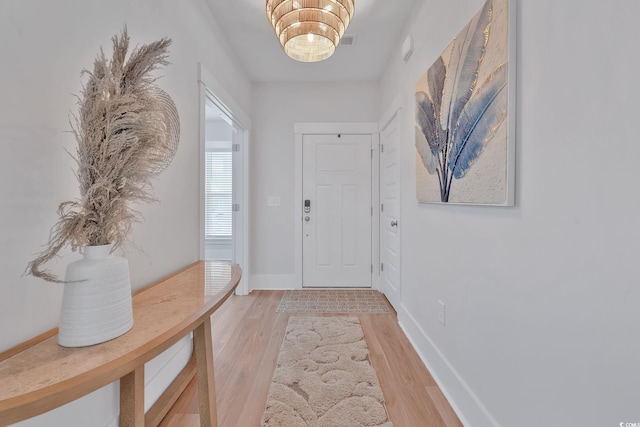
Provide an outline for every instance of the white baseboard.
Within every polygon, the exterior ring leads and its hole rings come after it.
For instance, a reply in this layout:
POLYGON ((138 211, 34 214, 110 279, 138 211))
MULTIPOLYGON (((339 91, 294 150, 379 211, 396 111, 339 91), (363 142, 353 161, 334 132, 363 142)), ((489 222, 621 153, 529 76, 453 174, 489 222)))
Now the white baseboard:
POLYGON ((404 332, 443 393, 458 416, 465 427, 500 427, 498 423, 454 368, 444 356, 415 319, 401 303, 397 310, 399 323, 404 332))
POLYGON ((291 274, 292 275, 252 275, 250 281, 251 290, 281 290, 302 289, 301 284, 297 282, 295 275, 291 274))

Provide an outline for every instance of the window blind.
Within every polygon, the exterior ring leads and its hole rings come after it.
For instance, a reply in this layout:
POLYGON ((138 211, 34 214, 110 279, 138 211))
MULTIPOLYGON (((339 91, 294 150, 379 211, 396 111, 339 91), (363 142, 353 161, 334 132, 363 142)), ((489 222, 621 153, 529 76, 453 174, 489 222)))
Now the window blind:
POLYGON ((206 193, 205 198, 205 237, 209 239, 224 238, 230 238, 232 235, 232 152, 210 151, 205 152, 205 189, 206 193))

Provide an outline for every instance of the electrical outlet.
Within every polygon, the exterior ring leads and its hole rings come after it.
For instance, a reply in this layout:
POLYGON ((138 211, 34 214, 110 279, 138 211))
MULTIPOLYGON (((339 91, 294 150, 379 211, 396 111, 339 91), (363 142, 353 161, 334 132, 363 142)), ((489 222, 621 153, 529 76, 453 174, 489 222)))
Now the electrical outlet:
POLYGON ((445 325, 445 303, 442 301, 440 300, 438 301, 439 305, 438 318, 439 322, 443 325, 445 325))

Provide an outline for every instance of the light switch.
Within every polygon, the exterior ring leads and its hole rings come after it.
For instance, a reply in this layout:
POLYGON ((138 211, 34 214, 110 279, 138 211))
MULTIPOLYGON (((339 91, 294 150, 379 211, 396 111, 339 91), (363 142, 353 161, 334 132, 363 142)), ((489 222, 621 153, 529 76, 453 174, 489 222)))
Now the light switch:
POLYGON ((267 199, 267 206, 270 207, 277 207, 281 205, 281 200, 279 196, 269 196, 267 199))

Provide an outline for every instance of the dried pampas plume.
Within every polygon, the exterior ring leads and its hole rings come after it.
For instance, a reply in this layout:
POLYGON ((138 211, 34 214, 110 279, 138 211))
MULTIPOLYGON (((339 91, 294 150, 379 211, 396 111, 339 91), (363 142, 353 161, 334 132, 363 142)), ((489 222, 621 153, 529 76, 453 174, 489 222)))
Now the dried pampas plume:
POLYGON ((52 229, 47 246, 27 267, 26 273, 53 282, 62 282, 54 275, 40 268, 55 256, 68 244, 74 251, 88 245, 113 244, 114 249, 122 245, 126 240, 134 221, 138 220, 138 213, 130 207, 130 203, 154 200, 151 191, 151 178, 167 166, 175 154, 179 136, 179 121, 175 105, 169 96, 155 85, 155 78, 149 73, 167 64, 167 52, 172 40, 166 38, 134 49, 127 60, 129 37, 125 26, 120 36, 113 36, 113 57, 109 61, 101 49, 94 63, 93 71, 84 70, 83 75, 88 75, 88 80, 78 100, 79 114, 73 117, 71 126, 77 143, 76 163, 81 199, 64 202, 58 208, 59 219, 52 229))

